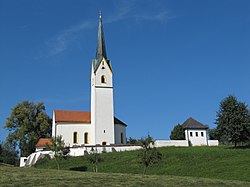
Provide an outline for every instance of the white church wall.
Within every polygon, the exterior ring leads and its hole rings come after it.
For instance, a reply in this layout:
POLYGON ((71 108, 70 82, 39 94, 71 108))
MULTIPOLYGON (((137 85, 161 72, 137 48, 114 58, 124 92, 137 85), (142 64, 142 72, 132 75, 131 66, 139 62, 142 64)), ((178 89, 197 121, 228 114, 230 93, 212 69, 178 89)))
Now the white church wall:
POLYGON ((52 128, 52 137, 53 137, 57 136, 55 134, 55 112, 53 110, 53 115, 52 128))
POLYGON ((115 144, 126 144, 126 127, 122 125, 116 124, 115 127, 115 144), (123 141, 120 139, 123 138, 123 141), (121 135, 122 134, 124 135, 121 135))
POLYGON ((102 142, 106 142, 108 144, 113 144, 115 143, 114 136, 114 119, 113 100, 113 89, 109 88, 96 88, 95 93, 96 97, 95 98, 95 129, 96 135, 95 133, 96 144, 102 144, 102 142))
POLYGON ((92 139, 91 138, 92 131, 91 124, 86 124, 78 123, 80 124, 75 123, 75 124, 58 123, 57 125, 56 123, 56 136, 62 135, 64 141, 67 146, 71 146, 84 144, 84 133, 88 132, 88 136, 89 144, 94 144, 92 139), (73 142, 73 133, 76 132, 77 132, 77 142, 75 145, 73 142))
POLYGON ((109 67, 104 57, 101 63, 95 73, 93 73, 93 68, 91 77, 92 81, 91 86, 92 84, 91 91, 91 118, 92 116, 91 122, 95 131, 94 137, 95 139, 95 144, 102 144, 105 142, 107 145, 115 143, 114 116, 113 95, 113 91, 112 72, 109 67), (104 76, 104 82, 100 81, 102 80, 101 76, 104 76))
POLYGON ((194 146, 208 145, 207 132, 205 129, 187 129, 186 128, 185 133, 186 140, 190 141, 190 143, 194 146), (202 135, 203 132, 203 137, 202 135))
POLYGON ((187 140, 155 140, 154 146, 157 147, 162 147, 177 146, 184 147, 188 147, 189 145, 187 140))

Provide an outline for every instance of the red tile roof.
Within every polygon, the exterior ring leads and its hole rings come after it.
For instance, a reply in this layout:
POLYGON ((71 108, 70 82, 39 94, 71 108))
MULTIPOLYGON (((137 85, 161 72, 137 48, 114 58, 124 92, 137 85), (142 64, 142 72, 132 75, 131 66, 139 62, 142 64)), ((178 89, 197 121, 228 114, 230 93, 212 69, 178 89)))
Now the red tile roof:
POLYGON ((52 143, 51 138, 40 138, 35 146, 38 147, 45 147, 47 143, 48 144, 50 145, 52 143))
POLYGON ((54 111, 55 113, 55 122, 76 122, 87 123, 91 123, 91 114, 90 112, 74 111, 60 110, 56 110, 54 111))
MULTIPOLYGON (((76 111, 60 110, 55 110, 55 122, 70 122, 87 123, 91 123, 91 113, 89 112, 76 111)), ((119 118, 114 117, 114 123, 122 125, 127 126, 125 123, 118 119, 119 118)))

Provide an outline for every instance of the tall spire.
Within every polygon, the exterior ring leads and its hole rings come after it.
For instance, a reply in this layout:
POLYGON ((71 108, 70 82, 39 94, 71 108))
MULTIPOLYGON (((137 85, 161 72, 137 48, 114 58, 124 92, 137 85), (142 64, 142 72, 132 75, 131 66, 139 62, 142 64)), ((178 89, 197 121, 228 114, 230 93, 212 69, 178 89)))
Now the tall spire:
POLYGON ((107 57, 105 45, 104 35, 102 23, 102 14, 100 10, 99 21, 98 36, 97 44, 96 53, 96 60, 98 61, 102 59, 104 57, 106 60, 107 58, 107 57))

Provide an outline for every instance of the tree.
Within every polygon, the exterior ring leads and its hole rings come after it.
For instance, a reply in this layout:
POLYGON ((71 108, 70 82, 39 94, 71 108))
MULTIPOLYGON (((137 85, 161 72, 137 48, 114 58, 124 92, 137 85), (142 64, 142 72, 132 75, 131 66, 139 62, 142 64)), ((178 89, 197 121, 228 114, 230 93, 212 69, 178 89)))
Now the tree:
POLYGON ((162 155, 154 146, 154 142, 153 138, 149 135, 148 134, 147 138, 142 138, 140 139, 142 150, 141 149, 138 155, 139 159, 139 163, 143 164, 144 168, 143 170, 143 174, 145 174, 147 169, 149 166, 158 162, 162 159, 162 155))
POLYGON ((210 129, 208 130, 209 134, 209 139, 212 140, 218 140, 219 138, 218 130, 216 128, 214 129, 210 129))
POLYGON ((45 112, 45 108, 44 104, 40 102, 36 104, 32 102, 26 101, 22 101, 24 102, 19 103, 13 108, 11 113, 7 120, 7 121, 4 127, 10 131, 6 141, 14 145, 19 146, 19 149, 21 149, 21 156, 27 156, 31 154, 31 153, 35 151, 35 145, 40 137, 51 137, 51 119, 45 112))
POLYGON ((51 142, 52 143, 46 143, 46 148, 54 153, 54 158, 57 165, 57 169, 60 170, 60 159, 65 158, 67 157, 70 151, 70 148, 67 146, 65 146, 64 139, 63 141, 61 134, 60 136, 54 137, 52 137, 51 142))
POLYGON ((103 159, 99 153, 98 154, 97 149, 96 147, 94 151, 94 149, 89 153, 91 154, 87 155, 87 158, 90 163, 93 164, 93 170, 94 172, 98 172, 98 163, 102 162, 103 160, 103 159))
POLYGON ((2 144, 0 144, 0 164, 1 162, 7 164, 16 165, 18 161, 18 153, 13 147, 10 143, 6 142, 2 144))
POLYGON ((219 111, 217 112, 217 116, 216 121, 219 138, 220 141, 225 143, 229 142, 234 144, 235 148, 239 143, 244 143, 250 139, 250 118, 249 111, 246 104, 242 102, 239 102, 235 96, 230 95, 223 100, 221 101, 219 111))
POLYGON ((184 130, 182 126, 183 125, 178 124, 178 126, 177 124, 171 132, 170 139, 173 140, 185 140, 185 135, 184 130))
POLYGON ((139 144, 139 140, 135 139, 136 138, 129 137, 129 139, 127 139, 127 144, 131 144, 134 145, 139 144))

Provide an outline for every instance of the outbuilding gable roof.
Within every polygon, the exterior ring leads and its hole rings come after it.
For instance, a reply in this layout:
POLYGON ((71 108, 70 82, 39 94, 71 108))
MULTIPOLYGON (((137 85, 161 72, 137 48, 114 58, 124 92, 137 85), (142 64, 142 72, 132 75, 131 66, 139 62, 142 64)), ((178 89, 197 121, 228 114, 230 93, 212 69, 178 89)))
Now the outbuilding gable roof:
POLYGON ((52 143, 52 142, 51 138, 40 138, 35 146, 38 147, 43 147, 47 145, 45 144, 51 145, 52 143))
POLYGON ((204 125, 196 120, 190 117, 190 118, 187 119, 182 125, 184 129, 208 129, 208 126, 204 125))
MULTIPOLYGON (((55 110, 54 112, 55 118, 55 122, 65 122, 82 123, 91 123, 91 112, 78 111, 60 110, 55 110)), ((114 124, 118 124, 122 125, 127 126, 125 123, 118 119, 119 118, 114 117, 114 124)))

